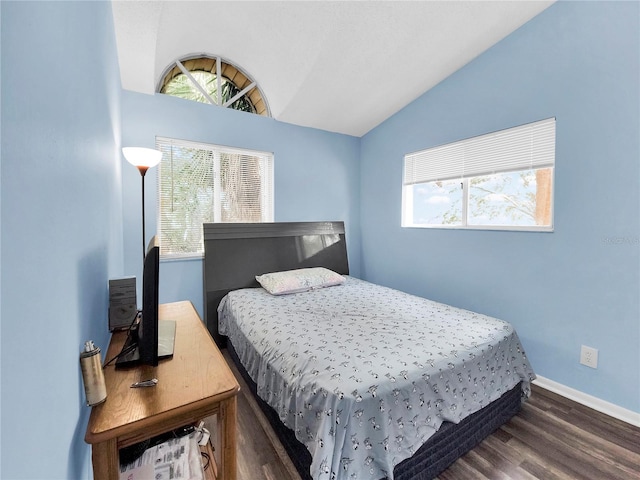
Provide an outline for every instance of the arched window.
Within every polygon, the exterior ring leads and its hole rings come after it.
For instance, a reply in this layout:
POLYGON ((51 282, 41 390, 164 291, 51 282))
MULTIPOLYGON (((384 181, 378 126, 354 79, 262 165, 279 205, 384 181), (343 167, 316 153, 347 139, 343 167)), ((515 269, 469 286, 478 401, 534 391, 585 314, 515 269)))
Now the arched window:
POLYGON ((218 57, 200 56, 195 58, 187 58, 180 60, 169 66, 161 78, 157 91, 161 93, 204 103, 216 105, 266 116, 271 116, 266 100, 258 85, 243 70, 218 57))

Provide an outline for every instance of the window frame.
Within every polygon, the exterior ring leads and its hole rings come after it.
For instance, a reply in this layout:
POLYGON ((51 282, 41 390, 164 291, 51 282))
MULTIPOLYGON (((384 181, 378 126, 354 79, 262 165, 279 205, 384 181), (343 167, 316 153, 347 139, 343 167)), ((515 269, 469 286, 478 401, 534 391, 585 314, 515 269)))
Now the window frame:
MULTIPOLYGON (((199 259, 203 258, 204 254, 203 243, 198 251, 167 253, 162 244, 163 220, 162 200, 163 194, 163 162, 165 158, 164 148, 173 145, 180 147, 206 150, 212 153, 211 177, 211 188, 215 193, 215 188, 220 188, 220 161, 222 155, 240 155, 260 159, 261 176, 260 174, 262 220, 256 223, 273 222, 275 217, 275 185, 274 180, 275 162, 274 153, 243 148, 157 136, 155 144, 157 149, 163 151, 163 157, 158 169, 156 185, 157 189, 157 203, 156 216, 157 234, 160 246, 160 260, 165 261, 199 259)), ((221 221, 222 200, 214 193, 210 207, 214 223, 231 223, 221 221)), ((248 219, 246 223, 252 223, 248 219)))
MULTIPOLYGON (((403 161, 403 173, 401 219, 401 227, 408 228, 443 229, 448 230, 455 229, 470 230, 554 232, 555 224, 554 218, 555 212, 554 198, 555 194, 555 116, 547 119, 459 141, 411 153, 405 155, 403 161), (549 136, 545 141, 552 141, 551 146, 547 145, 546 149, 552 148, 552 160, 550 164, 548 158, 541 160, 537 168, 531 168, 496 170, 494 163, 490 159, 487 163, 494 166, 476 175, 464 175, 464 165, 460 166, 455 165, 451 170, 456 173, 447 177, 447 173, 442 174, 444 178, 434 178, 424 181, 407 182, 411 175, 407 170, 416 166, 408 167, 408 160, 439 149, 455 148, 468 143, 487 141, 492 136, 498 136, 504 133, 508 135, 512 132, 530 127, 550 128, 552 132, 546 132, 549 136), (545 168, 551 169, 550 182, 550 202, 549 225, 483 225, 469 224, 468 213, 469 209, 470 183, 473 179, 497 173, 513 173, 539 170, 545 168), (437 181, 456 181, 462 183, 462 205, 461 210, 462 222, 458 224, 413 224, 413 186, 432 183, 437 181)), ((477 165, 473 173, 478 173, 477 165)))
MULTIPOLYGON (((165 90, 176 77, 183 75, 187 80, 203 97, 202 103, 218 107, 236 109, 238 101, 245 99, 250 106, 252 111, 247 113, 268 117, 272 116, 268 101, 260 85, 242 68, 229 60, 217 55, 201 54, 185 55, 167 66, 160 77, 156 87, 156 93, 173 95, 165 90), (192 76, 196 72, 208 73, 215 76, 216 92, 213 96, 192 76), (223 95, 223 82, 227 82, 234 87, 237 91, 232 98, 225 99, 223 95)), ((180 98, 186 98, 180 95, 174 95, 180 98)), ((238 111, 247 111, 242 108, 238 111)))
POLYGON ((460 224, 410 224, 405 221, 405 202, 411 202, 411 199, 406 199, 405 196, 410 196, 403 186, 403 205, 402 228, 409 228, 440 229, 484 230, 501 231, 520 231, 543 232, 554 232, 554 210, 553 206, 554 200, 554 185, 555 181, 554 177, 555 169, 552 168, 550 200, 552 206, 550 214, 550 225, 532 225, 526 226, 510 225, 477 225, 469 224, 467 219, 469 190, 468 183, 476 177, 472 177, 460 180, 463 184, 462 205, 462 216, 463 222, 460 224))

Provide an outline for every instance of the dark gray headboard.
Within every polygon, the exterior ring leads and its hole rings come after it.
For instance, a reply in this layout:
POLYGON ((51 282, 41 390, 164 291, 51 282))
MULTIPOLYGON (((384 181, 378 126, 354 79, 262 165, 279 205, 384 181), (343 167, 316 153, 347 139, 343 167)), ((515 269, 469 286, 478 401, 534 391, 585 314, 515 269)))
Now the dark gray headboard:
POLYGON ((258 287, 255 276, 264 273, 302 268, 322 266, 344 275, 349 274, 344 222, 284 222, 282 223, 224 223, 204 224, 204 307, 206 324, 218 346, 224 346, 227 339, 219 334, 217 308, 221 300, 229 291, 241 288, 258 287))

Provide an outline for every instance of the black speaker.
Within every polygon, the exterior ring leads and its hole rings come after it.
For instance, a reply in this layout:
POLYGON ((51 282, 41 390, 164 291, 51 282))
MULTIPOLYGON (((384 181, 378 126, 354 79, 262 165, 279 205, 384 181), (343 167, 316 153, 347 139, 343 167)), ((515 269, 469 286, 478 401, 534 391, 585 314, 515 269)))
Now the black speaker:
POLYGON ((111 331, 128 328, 134 320, 137 314, 136 283, 136 276, 127 277, 109 280, 109 330, 111 331))

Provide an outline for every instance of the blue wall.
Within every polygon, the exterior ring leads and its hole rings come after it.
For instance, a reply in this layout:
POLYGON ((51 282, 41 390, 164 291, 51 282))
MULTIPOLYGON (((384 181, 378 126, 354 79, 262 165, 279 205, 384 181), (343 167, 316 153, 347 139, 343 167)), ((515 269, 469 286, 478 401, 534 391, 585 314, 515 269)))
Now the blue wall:
MULTIPOLYGON (((279 122, 273 119, 158 94, 153 96, 124 91, 122 106, 123 130, 122 145, 154 147, 155 136, 167 137, 274 152, 275 221, 300 221, 341 220, 345 223, 351 273, 358 277, 360 269, 359 203, 359 138, 279 122)), ((140 278, 141 260, 141 223, 140 176, 136 169, 123 161, 123 211, 125 238, 125 264, 128 274, 140 278)), ((162 261, 160 275, 160 301, 190 300, 203 315, 202 260, 162 261)), ((156 230, 156 168, 147 173, 145 186, 146 232, 148 239, 156 230)))
POLYGON ((88 416, 79 365, 79 354, 85 340, 92 339, 104 349, 107 343, 108 278, 122 271, 121 170, 118 152, 120 137, 120 84, 110 3, 85 2, 1 2, 2 84, 1 249, 1 355, 2 441, 0 478, 7 479, 74 479, 90 477, 90 448, 83 442, 88 416))
POLYGON ((362 138, 361 149, 361 201, 362 273, 366 279, 508 320, 515 325, 538 375, 640 413, 640 263, 639 32, 639 2, 560 2, 553 6, 362 138), (401 229, 401 182, 403 154, 417 150, 553 116, 557 118, 555 190, 555 232, 549 233, 413 229, 401 229), (581 344, 599 349, 599 367, 595 370, 578 364, 581 344))

